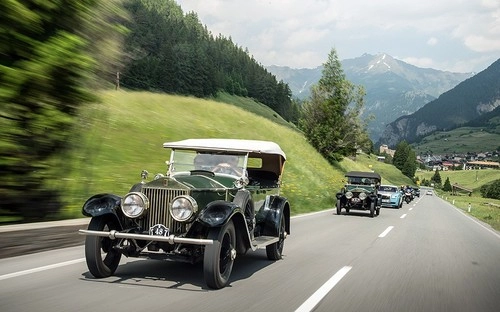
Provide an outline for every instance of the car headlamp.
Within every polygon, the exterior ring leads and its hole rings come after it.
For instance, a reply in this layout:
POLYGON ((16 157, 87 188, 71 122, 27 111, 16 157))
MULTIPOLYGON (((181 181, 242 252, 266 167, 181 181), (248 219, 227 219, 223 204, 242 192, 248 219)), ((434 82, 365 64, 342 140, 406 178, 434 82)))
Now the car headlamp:
POLYGON ((348 199, 351 199, 353 197, 353 193, 349 191, 345 193, 345 197, 348 199))
POLYGON ((121 208, 124 215, 130 218, 138 218, 145 214, 145 213, 149 207, 149 201, 147 197, 143 194, 139 192, 133 192, 126 195, 121 202, 121 208))
POLYGON ((198 206, 196 200, 189 196, 179 196, 174 198, 170 206, 170 213, 173 219, 180 222, 187 222, 192 220, 198 210, 198 206))
POLYGON ((358 197, 360 198, 358 199, 365 200, 367 198, 367 194, 363 192, 360 192, 358 197))

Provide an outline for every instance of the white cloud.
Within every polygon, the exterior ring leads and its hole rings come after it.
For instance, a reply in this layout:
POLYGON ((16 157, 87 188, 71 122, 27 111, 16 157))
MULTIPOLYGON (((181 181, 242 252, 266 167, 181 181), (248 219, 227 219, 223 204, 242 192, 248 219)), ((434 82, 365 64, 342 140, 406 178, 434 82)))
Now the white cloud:
POLYGON ((391 55, 399 55, 402 59, 411 60, 413 65, 448 70, 462 68, 466 71, 478 71, 485 68, 500 56, 500 1, 492 0, 314 0, 177 0, 184 11, 195 11, 203 24, 213 33, 231 37, 236 44, 249 49, 250 53, 263 65, 284 65, 292 67, 316 67, 323 63, 332 48, 336 48, 341 59, 357 57, 365 53, 375 53, 383 51, 391 55))
POLYGON ((431 37, 427 42, 427 44, 431 46, 435 46, 438 42, 438 39, 434 37, 431 37))

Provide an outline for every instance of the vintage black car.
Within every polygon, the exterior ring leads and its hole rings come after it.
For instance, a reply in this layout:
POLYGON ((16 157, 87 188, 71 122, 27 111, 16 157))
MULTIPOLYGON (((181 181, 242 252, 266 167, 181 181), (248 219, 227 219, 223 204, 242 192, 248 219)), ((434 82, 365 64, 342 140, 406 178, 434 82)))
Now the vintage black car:
POLYGON ((203 262, 204 279, 209 288, 218 289, 225 287, 228 283, 236 256, 260 248, 265 248, 268 260, 281 260, 285 239, 290 232, 290 204, 279 192, 286 155, 277 144, 269 141, 227 139, 189 139, 181 141, 166 143, 162 146, 171 150, 167 174, 157 174, 152 181, 147 181, 147 171, 142 172, 142 182, 135 184, 125 196, 110 194, 94 195, 86 201, 82 209, 83 215, 92 217, 87 230, 80 230, 81 234, 87 235, 85 243, 85 255, 88 268, 93 276, 99 278, 111 276, 118 267, 121 256, 171 260, 193 263, 203 262))
POLYGON ((351 171, 346 173, 347 182, 340 192, 336 193, 336 210, 338 215, 341 215, 343 207, 348 215, 351 210, 365 210, 369 211, 370 218, 379 215, 382 202, 381 198, 378 194, 378 188, 381 182, 381 177, 378 173, 372 172, 351 171))

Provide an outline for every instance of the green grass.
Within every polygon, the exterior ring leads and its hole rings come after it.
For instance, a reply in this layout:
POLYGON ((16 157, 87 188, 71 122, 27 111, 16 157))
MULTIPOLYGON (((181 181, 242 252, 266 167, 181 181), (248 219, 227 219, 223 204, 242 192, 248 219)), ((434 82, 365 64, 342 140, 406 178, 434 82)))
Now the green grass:
POLYGON ((64 217, 79 217, 81 207, 86 199, 95 193, 108 192, 124 195, 128 191, 131 185, 140 181, 140 173, 144 168, 152 174, 167 172, 165 162, 169 157, 169 151, 161 147, 164 142, 180 140, 188 138, 214 138, 218 137, 265 140, 276 141, 287 154, 282 193, 290 200, 294 214, 333 207, 334 194, 342 185, 342 173, 330 166, 306 141, 303 135, 288 125, 281 125, 266 118, 255 114, 233 105, 210 100, 144 92, 109 91, 102 93, 102 102, 85 107, 81 112, 81 120, 77 134, 71 142, 72 150, 66 158, 66 167, 73 168, 60 179, 58 187, 64 190, 66 195, 64 199, 67 207, 63 213, 64 217))
MULTIPOLYGON (((460 193, 453 194, 439 190, 437 190, 437 194, 457 207, 467 212, 469 204, 471 204, 471 215, 484 222, 489 223, 495 230, 500 230, 500 200, 485 198, 481 197, 479 190, 482 185, 487 184, 497 179, 500 179, 500 171, 492 169, 485 169, 481 170, 470 170, 448 171, 439 171, 443 185, 448 177, 451 184, 457 184, 473 190, 471 197, 466 193, 460 193)), ((433 171, 420 171, 415 174, 421 179, 430 180, 434 173, 433 171)))
POLYGON ((434 154, 464 153, 473 151, 476 152, 480 152, 491 151, 497 148, 499 143, 491 144, 495 142, 500 142, 500 126, 498 126, 494 129, 486 129, 470 127, 463 127, 455 129, 451 131, 443 132, 437 132, 425 138, 420 142, 412 145, 417 154, 430 151, 434 154))
POLYGON ((282 194, 290 200, 293 215, 333 208, 336 193, 344 184, 344 173, 351 170, 366 171, 374 170, 383 176, 382 183, 398 185, 411 184, 410 180, 402 175, 396 168, 378 161, 375 155, 358 155, 355 160, 347 158, 333 167, 308 144, 304 136, 292 125, 283 120, 272 111, 251 100, 224 94, 219 95, 218 101, 145 92, 108 91, 100 93, 102 102, 86 106, 80 111, 78 127, 68 144, 71 148, 65 156, 52 161, 51 166, 61 179, 51 181, 50 185, 64 192, 65 209, 58 218, 81 218, 81 208, 86 199, 95 194, 107 192, 124 195, 133 184, 140 181, 140 171, 147 169, 152 177, 156 173, 165 173, 167 168, 165 162, 169 157, 169 151, 162 147, 163 142, 194 138, 232 138, 266 140, 277 142, 287 155, 283 179, 282 194), (221 103, 222 99, 232 104, 221 103))

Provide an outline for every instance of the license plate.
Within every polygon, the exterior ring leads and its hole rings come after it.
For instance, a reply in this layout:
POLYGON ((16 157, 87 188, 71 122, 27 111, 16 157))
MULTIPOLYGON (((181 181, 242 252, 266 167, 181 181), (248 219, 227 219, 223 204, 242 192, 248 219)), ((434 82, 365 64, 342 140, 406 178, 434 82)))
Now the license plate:
POLYGON ((391 201, 387 199, 383 199, 382 202, 387 203, 391 201))
POLYGON ((155 236, 163 236, 167 237, 170 235, 169 230, 170 229, 161 224, 157 224, 149 228, 149 234, 155 236))

